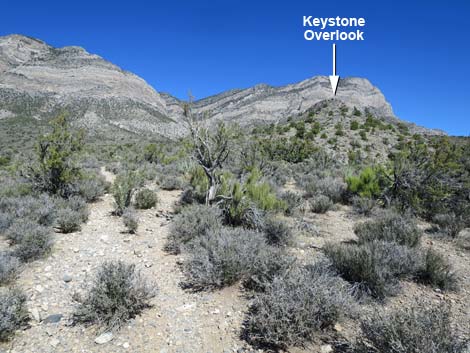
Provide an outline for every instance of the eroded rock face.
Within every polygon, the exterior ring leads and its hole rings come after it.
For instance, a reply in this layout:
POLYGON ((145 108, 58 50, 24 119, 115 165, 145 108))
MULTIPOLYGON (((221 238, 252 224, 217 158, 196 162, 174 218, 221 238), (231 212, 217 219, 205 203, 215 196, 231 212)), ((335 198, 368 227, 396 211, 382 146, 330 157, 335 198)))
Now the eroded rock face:
MULTIPOLYGON (((72 117, 76 125, 84 127, 91 133, 99 134, 117 130, 173 138, 185 134, 183 107, 183 102, 167 94, 160 94, 139 77, 116 66, 97 55, 91 54, 81 47, 54 48, 40 40, 19 35, 0 36, 0 119, 28 116, 38 119, 48 119, 61 111, 67 111, 72 117)), ((220 120, 237 123, 243 126, 281 121, 303 113, 320 102, 333 98, 328 77, 318 76, 298 83, 280 87, 259 85, 246 89, 229 91, 194 102, 194 112, 207 118, 208 123, 220 120)), ((385 119, 395 119, 392 109, 381 92, 366 79, 358 78, 341 78, 335 99, 351 107, 367 108, 376 115, 385 119)), ((433 131, 420 128, 420 132, 433 133, 433 131)))
POLYGON ((1 109, 7 112, 30 115, 39 119, 47 118, 59 110, 69 111, 74 117, 78 125, 82 125, 92 130, 105 131, 109 125, 136 132, 143 130, 158 133, 160 129, 165 134, 171 134, 169 127, 173 122, 167 116, 166 104, 159 94, 142 79, 131 73, 123 70, 97 55, 91 54, 79 47, 54 48, 41 41, 18 35, 0 37, 0 89, 1 109))
MULTIPOLYGON (((247 89, 227 92, 195 102, 195 111, 200 113, 209 112, 212 118, 228 121, 235 121, 242 125, 251 124, 258 121, 274 122, 303 113, 319 102, 332 98, 331 87, 327 76, 317 76, 298 83, 280 87, 273 87, 266 85, 258 85, 247 89)), ((391 107, 381 92, 366 79, 358 78, 346 78, 340 81, 336 98, 349 106, 362 108, 367 107, 375 114, 385 117, 393 117, 394 115, 391 107)))

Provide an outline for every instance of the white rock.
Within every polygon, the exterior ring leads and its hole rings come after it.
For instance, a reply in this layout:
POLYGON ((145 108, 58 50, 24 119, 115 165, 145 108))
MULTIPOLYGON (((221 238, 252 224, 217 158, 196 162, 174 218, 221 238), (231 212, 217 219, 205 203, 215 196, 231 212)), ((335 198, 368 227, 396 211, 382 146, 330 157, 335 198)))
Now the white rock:
POLYGON ((333 352, 333 349, 331 345, 322 345, 320 348, 321 353, 329 353, 333 352))
POLYGON ((57 339, 53 339, 50 341, 50 345, 54 347, 57 347, 59 345, 60 341, 57 339))
POLYGON ((95 338, 95 343, 98 344, 104 344, 110 342, 113 338, 113 334, 110 332, 106 332, 95 338))
POLYGON ((36 308, 32 308, 30 311, 31 315, 35 321, 40 322, 41 320, 41 316, 39 310, 36 308))

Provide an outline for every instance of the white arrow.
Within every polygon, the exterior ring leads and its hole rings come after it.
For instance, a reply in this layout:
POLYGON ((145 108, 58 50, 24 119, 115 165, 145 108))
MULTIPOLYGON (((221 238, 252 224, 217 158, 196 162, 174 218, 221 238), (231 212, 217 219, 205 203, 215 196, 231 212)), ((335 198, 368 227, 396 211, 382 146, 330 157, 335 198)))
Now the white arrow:
POLYGON ((336 92, 340 76, 336 75, 336 44, 333 44, 333 75, 330 75, 329 77, 332 89, 333 95, 336 95, 336 92))

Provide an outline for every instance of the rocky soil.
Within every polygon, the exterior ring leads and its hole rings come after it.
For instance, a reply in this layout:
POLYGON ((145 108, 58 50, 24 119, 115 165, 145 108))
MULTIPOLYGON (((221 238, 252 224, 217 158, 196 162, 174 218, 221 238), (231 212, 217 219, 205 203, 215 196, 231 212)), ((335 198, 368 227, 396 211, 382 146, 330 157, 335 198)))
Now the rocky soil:
MULTIPOLYGON (((11 342, 0 345, 0 352, 10 353, 89 352, 111 353, 128 352, 251 352, 256 351, 239 338, 240 330, 249 302, 243 292, 236 286, 213 292, 192 293, 184 290, 179 286, 183 278, 178 265, 181 257, 167 254, 163 249, 172 217, 172 210, 180 195, 179 191, 159 191, 158 196, 160 201, 156 209, 139 211, 140 222, 137 234, 133 235, 126 233, 120 218, 111 215, 113 204, 112 196, 107 194, 99 201, 90 205, 90 218, 78 233, 66 234, 56 234, 56 242, 52 256, 26 266, 16 283, 29 295, 28 306, 32 319, 29 328, 18 333, 11 342), (158 288, 158 292, 153 301, 154 306, 116 332, 103 334, 95 327, 71 326, 70 316, 76 304, 73 299, 74 293, 85 293, 98 267, 103 261, 119 259, 131 263, 135 263, 148 280, 153 281, 158 288)), ((425 297, 435 302, 451 302, 458 332, 463 336, 470 332, 470 258, 467 250, 460 248, 454 243, 426 235, 424 241, 425 246, 432 246, 449 257, 459 273, 461 280, 461 290, 457 293, 448 294, 412 283, 404 283, 402 293, 386 303, 387 308, 406 305, 419 297, 425 297)), ((303 218, 305 223, 315 225, 308 231, 299 231, 296 247, 292 250, 301 258, 319 256, 321 247, 328 241, 346 241, 354 239, 353 224, 365 220, 353 215, 348 207, 340 206, 337 210, 321 215, 310 215, 303 218)), ((354 321, 346 321, 334 327, 338 334, 352 339, 359 329, 354 321)), ((293 350, 291 352, 332 352, 328 342, 319 340, 313 346, 293 350)), ((361 308, 365 314, 374 309, 374 303, 361 308)), ((108 181, 114 177, 107 172, 108 181)))

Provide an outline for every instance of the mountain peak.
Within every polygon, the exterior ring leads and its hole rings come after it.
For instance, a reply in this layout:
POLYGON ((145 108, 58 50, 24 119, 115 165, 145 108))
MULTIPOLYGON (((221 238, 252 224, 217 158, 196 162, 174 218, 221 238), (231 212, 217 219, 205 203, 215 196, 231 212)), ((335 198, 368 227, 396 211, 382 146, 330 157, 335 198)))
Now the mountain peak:
MULTIPOLYGON (((160 135, 171 138, 186 133, 183 124, 183 102, 166 94, 160 94, 139 77, 126 71, 79 46, 53 47, 40 40, 22 35, 14 34, 0 37, 0 111, 2 117, 29 116, 39 120, 48 119, 59 110, 68 111, 77 124, 97 133, 105 133, 111 129, 118 129, 140 134, 160 135)), ((285 120, 290 117, 300 116, 322 102, 334 99, 351 108, 367 109, 376 116, 396 120, 391 107, 381 92, 366 79, 357 77, 341 78, 335 98, 331 93, 328 76, 316 76, 297 83, 277 87, 264 84, 259 84, 249 88, 231 90, 193 102, 195 113, 207 117, 208 121, 225 121, 246 126, 262 123, 273 123, 285 120)))

